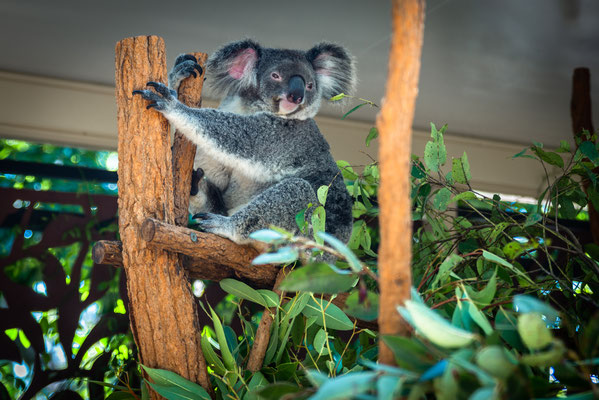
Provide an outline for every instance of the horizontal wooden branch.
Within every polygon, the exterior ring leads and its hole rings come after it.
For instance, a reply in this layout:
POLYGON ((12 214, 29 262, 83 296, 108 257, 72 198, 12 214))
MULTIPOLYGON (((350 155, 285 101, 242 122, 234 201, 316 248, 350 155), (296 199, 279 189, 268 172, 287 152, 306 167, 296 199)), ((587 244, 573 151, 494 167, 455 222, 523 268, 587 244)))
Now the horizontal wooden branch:
MULTIPOLYGON (((226 278, 233 278, 238 279, 258 288, 273 288, 279 267, 271 265, 252 265, 251 261, 259 254, 258 250, 251 246, 237 244, 223 237, 165 223, 156 219, 148 218, 143 223, 140 232, 142 238, 152 245, 185 255, 183 259, 183 267, 187 272, 189 279, 203 279, 219 281, 226 278)), ((94 245, 92 256, 95 263, 122 266, 121 244, 117 241, 99 241, 94 245)))
MULTIPOLYGON (((251 266, 251 260, 243 267, 224 265, 227 260, 223 259, 216 263, 207 261, 204 258, 185 255, 182 259, 183 263, 183 268, 187 273, 188 278, 192 280, 198 279, 218 281, 228 278, 232 278, 240 280, 255 288, 260 288, 273 289, 277 274, 281 268, 272 265, 262 266, 251 266), (247 273, 252 267, 255 273, 247 273)), ((112 241, 102 240, 97 242, 93 247, 92 254, 93 261, 98 264, 107 264, 122 267, 122 245, 120 241, 112 241)), ((344 308, 348 293, 341 293, 331 302, 341 308, 344 308)), ((378 328, 376 321, 369 322, 358 320, 358 326, 361 328, 368 328, 376 331, 378 328)), ((198 240, 207 235, 216 237, 206 243, 220 242, 220 239, 227 241, 229 240, 214 235, 193 231, 199 235, 198 240)), ((204 252, 209 251, 206 246, 204 252)))

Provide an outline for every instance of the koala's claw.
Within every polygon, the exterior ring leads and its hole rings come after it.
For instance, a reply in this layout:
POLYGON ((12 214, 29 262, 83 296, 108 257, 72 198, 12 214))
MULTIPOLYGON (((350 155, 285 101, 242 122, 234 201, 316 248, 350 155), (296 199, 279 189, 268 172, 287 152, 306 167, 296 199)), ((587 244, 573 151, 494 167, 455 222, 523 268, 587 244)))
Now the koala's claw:
POLYGON ((192 61, 197 62, 197 61, 196 57, 190 54, 182 54, 178 56, 175 61, 175 65, 178 65, 184 62, 185 61, 192 61))
POLYGON ((148 81, 146 85, 152 87, 154 87, 156 91, 166 98, 168 99, 168 98, 172 97, 172 93, 170 89, 165 85, 161 83, 152 81, 148 81))
POLYGON ((154 87, 155 91, 149 90, 135 90, 131 93, 134 95, 141 95, 143 99, 150 101, 151 103, 146 106, 146 109, 155 108, 156 110, 163 111, 170 105, 175 98, 172 91, 165 85, 157 82, 149 81, 146 86, 154 87))
POLYGON ((195 214, 192 217, 192 219, 204 219, 210 216, 210 213, 202 212, 195 214))

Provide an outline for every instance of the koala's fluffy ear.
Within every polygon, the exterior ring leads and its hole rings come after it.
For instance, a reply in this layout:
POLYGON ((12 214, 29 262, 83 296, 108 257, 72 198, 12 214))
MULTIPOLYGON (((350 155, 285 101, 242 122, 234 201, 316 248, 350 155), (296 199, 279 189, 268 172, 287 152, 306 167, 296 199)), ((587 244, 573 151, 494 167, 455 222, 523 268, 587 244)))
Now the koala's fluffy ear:
POLYGON ((212 88, 216 91, 222 94, 228 94, 237 92, 245 88, 256 86, 257 82, 256 65, 261 55, 261 48, 259 44, 251 40, 240 41, 229 43, 212 54, 207 61, 207 70, 212 88))
POLYGON ((355 88, 356 80, 355 64, 353 58, 345 48, 332 43, 322 42, 307 51, 306 56, 308 60, 312 65, 316 73, 318 85, 321 89, 322 96, 327 99, 341 93, 352 95, 355 88))

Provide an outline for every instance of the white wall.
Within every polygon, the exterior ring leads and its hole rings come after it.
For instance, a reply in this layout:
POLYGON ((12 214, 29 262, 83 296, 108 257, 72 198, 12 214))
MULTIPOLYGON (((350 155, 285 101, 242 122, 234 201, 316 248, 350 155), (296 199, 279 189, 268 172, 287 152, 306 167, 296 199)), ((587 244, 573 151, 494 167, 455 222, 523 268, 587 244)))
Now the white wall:
MULTIPOLYGON (((0 137, 96 149, 117 149, 116 108, 113 87, 24 75, 0 71, 0 90, 2 94, 0 108, 0 137)), ((536 196, 542 184, 544 175, 541 166, 529 159, 509 159, 521 150, 524 146, 505 142, 493 141, 452 135, 451 130, 444 136, 449 156, 459 157, 466 150, 471 166, 473 187, 484 191, 531 196, 536 196)), ((377 156, 376 139, 368 149, 363 142, 374 122, 343 120, 339 118, 319 117, 316 121, 330 143, 335 158, 348 160, 352 165, 364 165, 377 156)), ((413 136, 412 151, 422 156, 424 147, 430 136, 429 132, 415 130, 413 136)), ((207 101, 206 106, 215 106, 214 102, 207 101)))

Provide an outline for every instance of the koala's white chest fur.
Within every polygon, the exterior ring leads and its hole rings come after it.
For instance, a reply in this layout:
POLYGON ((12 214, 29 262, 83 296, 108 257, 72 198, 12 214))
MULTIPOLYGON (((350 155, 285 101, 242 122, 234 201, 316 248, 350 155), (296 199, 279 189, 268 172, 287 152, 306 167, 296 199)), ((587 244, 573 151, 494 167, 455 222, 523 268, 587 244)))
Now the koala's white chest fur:
POLYGON ((216 186, 220 190, 229 215, 231 215, 248 203, 254 196, 269 185, 258 181, 252 177, 244 174, 242 169, 230 168, 225 167, 222 163, 216 160, 204 152, 198 146, 194 163, 194 169, 201 168, 204 172, 204 179, 206 179, 216 186))

